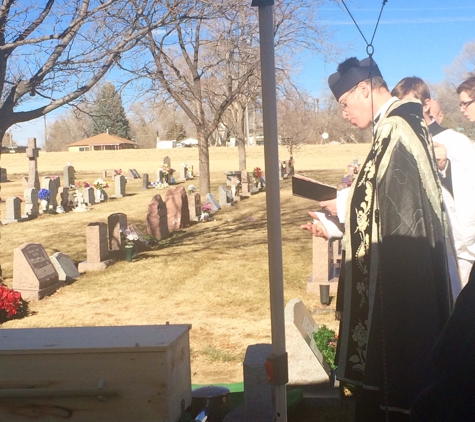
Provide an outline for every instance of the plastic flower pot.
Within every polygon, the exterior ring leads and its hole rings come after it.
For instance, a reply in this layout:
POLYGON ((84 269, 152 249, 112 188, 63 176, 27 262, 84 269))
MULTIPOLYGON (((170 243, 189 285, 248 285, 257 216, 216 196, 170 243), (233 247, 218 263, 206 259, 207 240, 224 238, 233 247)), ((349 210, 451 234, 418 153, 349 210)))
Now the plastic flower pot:
POLYGON ((133 245, 126 245, 125 248, 125 257, 127 262, 131 262, 134 254, 134 249, 135 249, 133 245))

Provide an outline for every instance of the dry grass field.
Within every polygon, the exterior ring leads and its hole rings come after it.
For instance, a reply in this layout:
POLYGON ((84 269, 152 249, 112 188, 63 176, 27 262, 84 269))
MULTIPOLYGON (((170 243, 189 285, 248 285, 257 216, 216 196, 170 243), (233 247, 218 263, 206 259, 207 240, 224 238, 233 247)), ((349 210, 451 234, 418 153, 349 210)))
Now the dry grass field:
MULTIPOLYGON (((120 261, 102 272, 88 273, 44 300, 29 303, 30 316, 5 323, 2 328, 155 324, 191 324, 192 376, 194 383, 236 382, 242 380, 242 361, 247 345, 270 341, 269 287, 267 253, 266 200, 263 192, 217 213, 213 221, 195 224, 175 233, 155 250, 143 252, 132 262, 120 261)), ((152 197, 158 193, 164 195, 165 190, 142 190, 142 179, 127 182, 127 196, 92 206, 90 212, 43 215, 32 221, 2 226, 0 259, 6 284, 12 286, 14 248, 26 242, 40 242, 50 256, 57 251, 69 254, 76 264, 86 259, 85 228, 91 222, 107 222, 108 215, 117 212, 127 213, 129 224, 135 224, 144 231, 147 207, 152 197)), ((286 303, 293 298, 301 298, 310 310, 319 311, 315 318, 318 323, 336 327, 331 310, 324 311, 316 294, 306 294, 306 284, 311 272, 312 241, 308 234, 300 229, 300 225, 308 220, 307 211, 315 207, 317 203, 291 196, 290 180, 283 180, 281 186, 282 232, 285 296, 286 303)), ((171 156, 172 168, 178 169, 183 161, 198 169, 198 150, 194 148, 169 150, 136 150, 74 153, 40 153, 38 164, 40 176, 58 174, 62 179, 62 169, 70 161, 75 168, 77 179, 91 183, 106 169, 137 169, 140 174, 149 173, 152 181, 165 155, 171 156)), ((370 145, 346 146, 306 146, 294 155, 297 171, 334 184, 338 183, 347 165, 357 156, 363 161, 370 145)), ((9 181, 1 185, 1 197, 22 196, 24 188, 20 178, 28 173, 28 160, 24 154, 8 154, 1 157, 1 166, 7 169, 9 181)), ((212 192, 217 196, 218 186, 226 183, 225 171, 237 170, 238 164, 237 148, 211 148, 210 153, 212 192)), ((255 147, 248 150, 247 167, 264 167, 264 148, 255 147)), ((279 153, 282 160, 288 159, 288 153, 283 148, 279 153)), ((0 203, 0 213, 5 216, 5 203, 0 203)), ((184 183, 185 187, 192 183, 198 186, 196 181, 184 183)), ((113 186, 107 190, 113 196, 113 186)))

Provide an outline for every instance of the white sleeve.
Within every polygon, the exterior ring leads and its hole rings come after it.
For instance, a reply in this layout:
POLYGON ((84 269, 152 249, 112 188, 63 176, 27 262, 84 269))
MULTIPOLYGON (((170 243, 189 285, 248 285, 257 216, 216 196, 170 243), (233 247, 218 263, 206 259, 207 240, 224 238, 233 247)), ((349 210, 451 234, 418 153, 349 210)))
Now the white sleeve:
POLYGON ((347 200, 349 194, 350 188, 344 188, 346 189, 339 190, 337 193, 336 203, 337 209, 337 215, 340 223, 345 223, 346 206, 347 200))

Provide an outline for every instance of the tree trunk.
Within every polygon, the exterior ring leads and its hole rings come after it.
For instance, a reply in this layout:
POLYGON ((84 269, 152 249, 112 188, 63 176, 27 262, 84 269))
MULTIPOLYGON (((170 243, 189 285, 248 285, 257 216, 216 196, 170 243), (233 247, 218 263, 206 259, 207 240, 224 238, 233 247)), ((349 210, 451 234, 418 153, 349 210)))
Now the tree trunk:
POLYGON ((209 159, 209 152, 208 141, 205 136, 203 128, 197 126, 197 131, 199 154, 199 180, 200 194, 203 199, 210 191, 210 182, 209 159))
POLYGON ((237 140, 238 153, 239 157, 239 170, 241 171, 246 169, 246 145, 245 139, 239 138, 237 140))

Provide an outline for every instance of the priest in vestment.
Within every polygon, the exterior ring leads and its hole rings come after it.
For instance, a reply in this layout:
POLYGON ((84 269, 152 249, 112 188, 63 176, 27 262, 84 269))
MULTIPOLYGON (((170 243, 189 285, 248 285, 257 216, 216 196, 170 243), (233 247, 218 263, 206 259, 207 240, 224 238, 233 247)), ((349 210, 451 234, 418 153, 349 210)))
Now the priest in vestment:
MULTIPOLYGON (((447 227, 433 153, 427 127, 422 117, 422 105, 416 101, 400 101, 391 95, 375 62, 370 58, 361 61, 351 58, 340 64, 336 73, 329 77, 329 86, 342 108, 342 115, 361 130, 374 125, 371 150, 349 192, 344 213, 345 233, 343 239, 342 269, 338 287, 337 312, 340 316, 340 328, 336 363, 338 380, 356 385, 356 422, 408 421, 412 403, 421 392, 438 377, 430 359, 430 352, 451 312, 452 304, 445 238, 447 227)), ((308 228, 314 235, 319 232, 308 228)))

